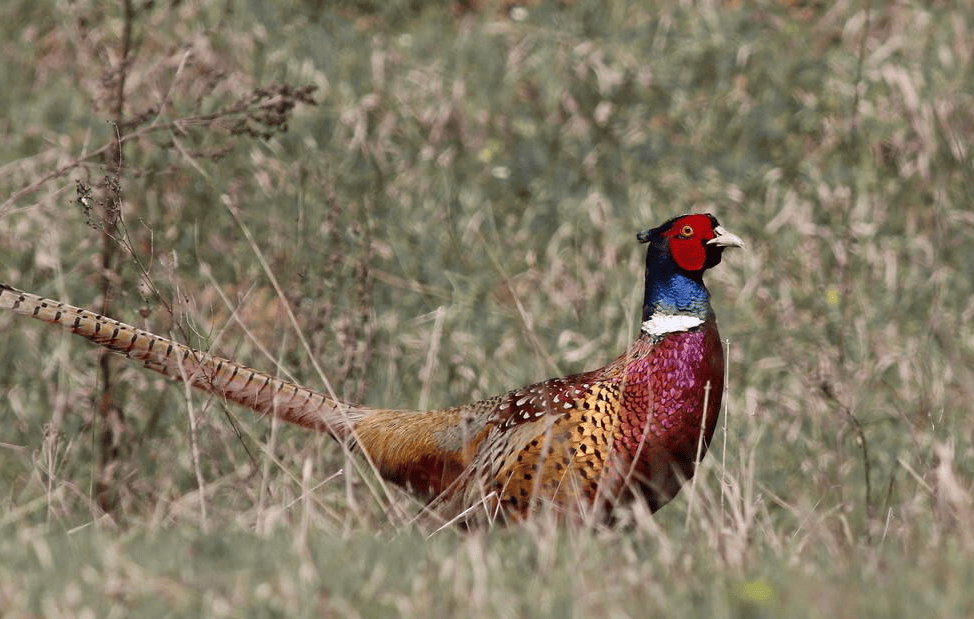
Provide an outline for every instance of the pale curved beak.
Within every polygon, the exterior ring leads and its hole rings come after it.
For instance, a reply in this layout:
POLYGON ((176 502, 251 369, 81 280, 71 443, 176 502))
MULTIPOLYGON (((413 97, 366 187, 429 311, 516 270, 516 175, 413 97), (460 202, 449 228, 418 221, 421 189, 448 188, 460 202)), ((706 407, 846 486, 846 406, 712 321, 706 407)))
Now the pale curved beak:
POLYGON ((705 243, 709 245, 716 245, 722 247, 734 247, 745 248, 745 243, 741 238, 729 232, 721 226, 717 225, 714 229, 716 236, 705 243))

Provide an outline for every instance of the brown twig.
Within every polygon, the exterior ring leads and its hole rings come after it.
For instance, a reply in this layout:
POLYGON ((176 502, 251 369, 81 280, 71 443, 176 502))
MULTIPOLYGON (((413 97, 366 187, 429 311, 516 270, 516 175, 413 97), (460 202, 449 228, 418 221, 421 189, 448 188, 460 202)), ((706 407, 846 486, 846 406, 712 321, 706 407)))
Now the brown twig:
MULTIPOLYGON (((122 216, 121 176, 124 157, 121 136, 125 110, 125 85, 131 51, 132 30, 136 15, 132 0, 124 0, 124 19, 119 62, 115 70, 114 91, 111 115, 114 120, 115 135, 110 145, 109 173, 104 179, 103 217, 100 286, 102 294, 99 313, 106 315, 111 314, 110 305, 114 290, 118 246, 114 239, 120 235, 119 222, 122 216)), ((98 401, 98 414, 103 423, 100 441, 99 470, 96 495, 100 507, 107 513, 113 513, 117 503, 118 492, 114 485, 114 473, 122 453, 124 420, 122 408, 116 402, 112 369, 111 353, 106 350, 99 355, 100 394, 98 401)))

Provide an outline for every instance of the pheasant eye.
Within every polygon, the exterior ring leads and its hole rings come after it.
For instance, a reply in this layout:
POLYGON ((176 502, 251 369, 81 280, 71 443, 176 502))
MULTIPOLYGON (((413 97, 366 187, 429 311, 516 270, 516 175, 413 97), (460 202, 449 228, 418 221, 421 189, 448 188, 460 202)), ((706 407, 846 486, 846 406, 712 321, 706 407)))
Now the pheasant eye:
POLYGON ((687 237, 692 236, 693 234, 693 227, 689 225, 684 225, 681 231, 681 235, 687 237))

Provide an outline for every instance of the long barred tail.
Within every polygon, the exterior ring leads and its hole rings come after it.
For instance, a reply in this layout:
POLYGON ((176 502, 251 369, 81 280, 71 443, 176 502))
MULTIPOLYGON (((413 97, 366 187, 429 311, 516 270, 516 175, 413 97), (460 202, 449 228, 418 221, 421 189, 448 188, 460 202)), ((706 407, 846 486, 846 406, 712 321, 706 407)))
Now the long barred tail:
POLYGON ((287 422, 330 433, 340 440, 346 439, 366 411, 336 401, 327 395, 280 379, 208 353, 195 350, 174 341, 80 308, 18 290, 0 282, 0 309, 10 309, 20 314, 58 325, 106 348, 132 359, 142 361, 145 367, 251 409, 260 414, 272 415, 287 422))

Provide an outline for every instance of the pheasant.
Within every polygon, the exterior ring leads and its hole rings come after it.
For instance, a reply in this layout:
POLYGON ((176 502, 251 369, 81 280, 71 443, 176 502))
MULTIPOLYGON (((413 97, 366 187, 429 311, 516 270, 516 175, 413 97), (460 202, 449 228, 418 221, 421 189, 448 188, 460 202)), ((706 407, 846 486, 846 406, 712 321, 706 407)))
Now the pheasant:
POLYGON ((723 229, 711 214, 682 215, 636 235, 639 242, 648 244, 641 332, 629 350, 600 369, 541 382, 474 403, 433 411, 376 409, 339 402, 324 393, 303 387, 97 314, 0 284, 0 306, 62 327, 163 374, 261 413, 328 434, 361 450, 384 478, 406 487, 429 502, 429 506, 448 519, 479 511, 490 519, 521 520, 545 506, 572 517, 608 518, 618 504, 641 496, 653 512, 676 495, 706 451, 716 426, 724 382, 724 357, 716 322, 702 274, 720 262, 724 248, 743 247, 743 240, 723 229))

